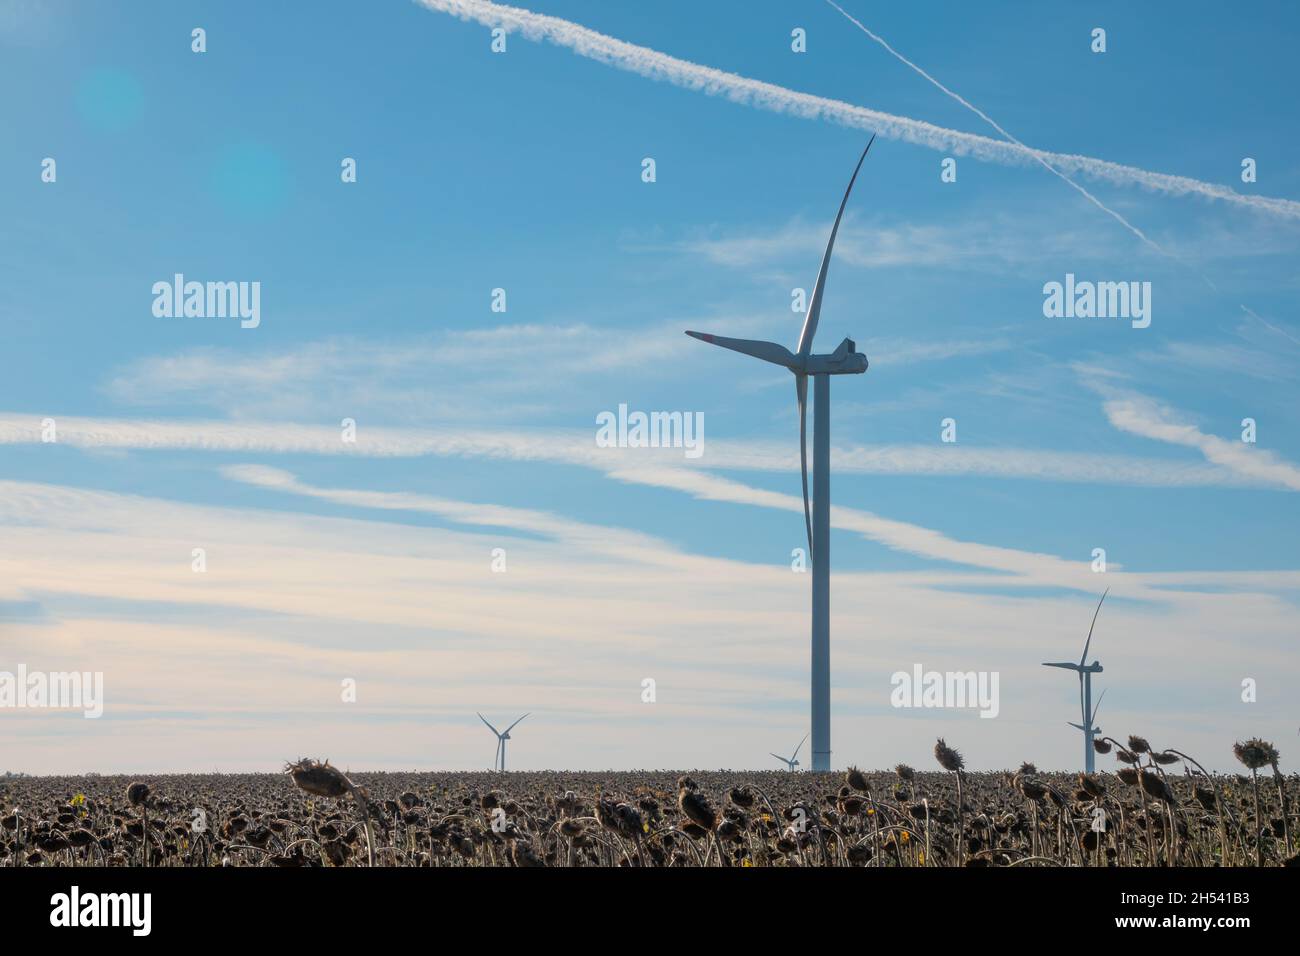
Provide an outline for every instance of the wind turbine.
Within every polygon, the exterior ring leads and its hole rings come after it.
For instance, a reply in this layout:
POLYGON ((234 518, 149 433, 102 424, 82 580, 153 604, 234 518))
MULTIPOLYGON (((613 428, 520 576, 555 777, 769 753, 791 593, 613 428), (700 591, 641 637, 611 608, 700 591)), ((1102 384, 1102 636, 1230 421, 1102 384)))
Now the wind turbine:
POLYGON ((1087 773, 1093 773, 1095 765, 1094 737, 1101 732, 1095 725, 1095 717, 1101 701, 1099 696, 1096 708, 1091 706, 1091 674, 1103 672, 1103 666, 1095 659, 1092 664, 1087 664, 1086 660, 1095 623, 1101 607, 1108 592, 1108 588, 1103 594, 1096 608, 1081 657, 1078 663, 1066 662, 1044 663, 1044 666, 1058 667, 1078 672, 1080 685, 1080 703, 1082 724, 1066 722, 1083 732, 1085 751, 1085 768, 1087 773))
POLYGON ((830 375, 861 374, 867 370, 868 360, 847 337, 830 353, 812 354, 812 345, 819 321, 825 283, 833 246, 851 189, 874 139, 873 135, 859 160, 843 196, 818 273, 795 353, 776 343, 723 337, 689 330, 686 335, 787 368, 794 374, 800 425, 800 458, 805 521, 812 563, 811 686, 811 730, 814 772, 831 770, 829 615, 830 556, 829 552, 830 462, 829 426, 830 375), (814 381, 813 466, 814 486, 811 510, 809 501, 807 438, 807 388, 810 375, 814 381))
POLYGON ((793 772, 795 767, 799 766, 799 762, 797 758, 798 753, 804 743, 807 739, 807 734, 801 741, 790 759, 771 752, 771 756, 786 764, 789 771, 793 772))
POLYGON ((500 732, 480 714, 477 714, 483 722, 498 738, 497 752, 494 756, 494 769, 498 769, 503 772, 505 771, 505 742, 511 738, 510 730, 530 714, 526 713, 509 726, 504 732, 500 732))

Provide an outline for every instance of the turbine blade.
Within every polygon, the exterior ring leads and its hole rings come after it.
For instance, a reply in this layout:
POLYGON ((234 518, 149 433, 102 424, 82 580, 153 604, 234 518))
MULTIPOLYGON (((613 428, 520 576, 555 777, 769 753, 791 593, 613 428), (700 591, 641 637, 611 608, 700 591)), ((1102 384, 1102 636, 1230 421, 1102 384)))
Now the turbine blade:
POLYGON ((1106 690, 1104 688, 1102 692, 1099 696, 1093 709, 1093 712, 1089 721, 1090 725, 1095 725, 1095 718, 1100 706, 1101 701, 1105 694, 1106 690))
POLYGON ((1108 587, 1103 594, 1094 613, 1094 617, 1090 626, 1087 639, 1080 662, 1081 667, 1086 665, 1086 659, 1093 631, 1098 614, 1108 592, 1108 587))
POLYGON ((800 742, 793 754, 791 760, 797 759, 797 756, 804 742, 807 742, 808 736, 806 733, 805 737, 800 742))
POLYGON ((811 563, 813 550, 808 483, 807 436, 807 375, 796 374, 796 386, 800 431, 800 457, 803 501, 808 545, 808 559, 811 563))
POLYGON ((875 138, 874 133, 861 156, 849 182, 841 202, 823 258, 798 342, 797 353, 800 359, 804 359, 810 354, 819 319, 823 293, 830 259, 840 223, 851 191, 859 171, 875 138))
POLYGON ((1068 725, 1081 731, 1084 731, 1085 729, 1082 725, 1067 721, 1068 725))
POLYGON ((531 715, 527 713, 518 719, 508 727, 505 733, 509 733, 511 729, 528 716, 531 715))
POLYGON ((758 340, 739 339, 688 330, 686 334, 696 339, 794 370, 798 363, 796 357, 786 348, 776 343, 758 340))
POLYGON ((783 763, 789 763, 788 759, 774 753, 769 754, 783 763))
POLYGON ((1048 666, 1079 671, 1079 665, 1072 662, 1044 662, 1042 666, 1048 666))
POLYGON ((480 714, 477 714, 483 722, 493 733, 498 735, 498 737, 500 736, 499 732, 480 714))

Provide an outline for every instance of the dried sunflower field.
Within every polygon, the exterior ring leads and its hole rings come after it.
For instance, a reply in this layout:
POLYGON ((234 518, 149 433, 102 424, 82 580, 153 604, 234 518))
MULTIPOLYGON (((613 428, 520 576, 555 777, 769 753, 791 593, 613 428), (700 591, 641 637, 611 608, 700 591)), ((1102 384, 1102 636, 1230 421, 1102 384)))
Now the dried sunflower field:
POLYGON ((1298 864, 1291 814, 1300 796, 1300 778, 1280 774, 1276 749, 1262 740, 1245 741, 1233 749, 1246 774, 1207 774, 1191 756, 1134 738, 1098 741, 1098 750, 1116 757, 1114 769, 1085 774, 1040 773, 1029 763, 1010 773, 967 773, 959 753, 940 739, 933 754, 941 770, 927 773, 902 764, 888 772, 807 773, 728 771, 690 772, 345 773, 325 761, 297 760, 281 775, 174 775, 137 779, 101 776, 12 778, 1 784, 0 866, 261 867, 323 866, 514 867, 572 866, 723 867, 1293 866, 1298 864))

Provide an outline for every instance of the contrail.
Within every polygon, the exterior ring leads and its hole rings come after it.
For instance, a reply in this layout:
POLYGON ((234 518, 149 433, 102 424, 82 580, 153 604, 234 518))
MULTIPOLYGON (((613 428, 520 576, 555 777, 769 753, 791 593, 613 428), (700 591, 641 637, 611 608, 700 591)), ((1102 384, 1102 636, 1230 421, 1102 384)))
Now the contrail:
MULTIPOLYGON (((892 55, 944 93, 980 117, 1007 140, 1023 148, 1029 148, 980 109, 946 86, 892 47, 889 43, 868 28, 833 0, 826 0, 827 3, 892 55)), ((1034 157, 1043 167, 1069 185, 1097 207, 1112 217, 1142 241, 1163 255, 1169 254, 1119 213, 1108 207, 1083 187, 1042 158, 1037 152, 1030 150, 1034 157)))
POLYGON ((1252 310, 1243 304, 1239 307, 1245 312, 1267 328, 1288 339, 1295 344, 1300 345, 1300 339, 1290 333, 1284 329, 1273 324, 1264 319, 1252 310))
POLYGON ((1121 185, 1135 185, 1176 196, 1194 195, 1239 205, 1286 218, 1300 219, 1300 201, 1240 194, 1223 186, 1185 177, 1154 172, 1086 156, 1047 152, 1011 142, 940 127, 929 123, 805 93, 708 67, 610 37, 566 20, 484 0, 416 0, 429 9, 519 34, 532 41, 546 40, 604 64, 709 95, 720 95, 743 105, 809 119, 826 119, 852 128, 872 130, 884 137, 1008 166, 1044 162, 1058 169, 1121 185))

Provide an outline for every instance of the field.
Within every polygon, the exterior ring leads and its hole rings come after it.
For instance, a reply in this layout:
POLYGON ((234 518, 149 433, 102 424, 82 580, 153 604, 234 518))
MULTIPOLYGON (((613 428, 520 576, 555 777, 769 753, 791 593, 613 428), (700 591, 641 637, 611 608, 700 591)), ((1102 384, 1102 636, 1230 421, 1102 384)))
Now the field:
MULTIPOLYGON (((943 770, 827 773, 723 771, 392 773, 344 773, 325 762, 297 761, 284 774, 25 777, 0 780, 0 866, 654 866, 1087 866, 1094 867, 1298 865, 1291 814, 1300 796, 1300 778, 1280 776, 1266 760, 1261 775, 1209 775, 1176 751, 1142 752, 1143 741, 1130 737, 1131 751, 1118 745, 1117 771, 1080 775, 1038 773, 1030 764, 1004 774, 957 771, 962 758, 940 742, 935 754, 943 770)), ((1251 763, 1270 753, 1245 750, 1251 763)))

